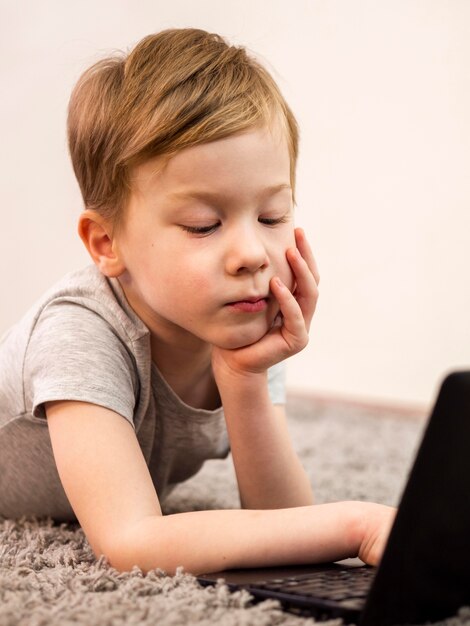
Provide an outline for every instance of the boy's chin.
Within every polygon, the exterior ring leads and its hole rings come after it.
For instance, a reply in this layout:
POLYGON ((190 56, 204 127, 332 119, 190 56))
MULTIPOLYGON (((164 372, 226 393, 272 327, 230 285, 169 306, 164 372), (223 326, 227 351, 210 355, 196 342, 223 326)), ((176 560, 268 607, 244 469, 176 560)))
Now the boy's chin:
POLYGON ((261 340, 271 328, 273 323, 272 321, 264 320, 263 323, 254 324, 244 328, 235 329, 231 332, 220 338, 220 341, 216 343, 220 348, 233 350, 243 348, 253 344, 261 340))

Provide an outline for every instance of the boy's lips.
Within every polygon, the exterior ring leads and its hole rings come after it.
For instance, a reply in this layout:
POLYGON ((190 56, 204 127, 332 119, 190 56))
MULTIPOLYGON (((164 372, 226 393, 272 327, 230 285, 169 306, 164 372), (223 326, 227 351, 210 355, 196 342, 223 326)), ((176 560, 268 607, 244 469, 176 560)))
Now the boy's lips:
POLYGON ((232 309, 238 311, 250 313, 255 313, 260 312, 265 310, 267 306, 269 298, 260 296, 255 296, 251 297, 247 297, 241 300, 230 302, 225 305, 232 309))

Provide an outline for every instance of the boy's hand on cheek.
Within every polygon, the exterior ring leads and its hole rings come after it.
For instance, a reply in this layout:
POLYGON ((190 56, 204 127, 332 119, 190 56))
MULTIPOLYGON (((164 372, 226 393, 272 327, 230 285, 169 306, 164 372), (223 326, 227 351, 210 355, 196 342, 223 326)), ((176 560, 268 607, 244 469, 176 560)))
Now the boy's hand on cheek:
POLYGON ((231 350, 224 349, 214 346, 212 356, 212 362, 215 378, 221 369, 229 370, 234 373, 245 374, 263 373, 271 366, 301 351, 308 344, 308 334, 318 298, 319 274, 313 254, 302 229, 298 228, 295 230, 296 248, 287 249, 286 256, 294 276, 295 288, 293 294, 277 277, 273 277, 270 282, 271 292, 278 302, 280 311, 272 328, 258 341, 248 346, 231 350))

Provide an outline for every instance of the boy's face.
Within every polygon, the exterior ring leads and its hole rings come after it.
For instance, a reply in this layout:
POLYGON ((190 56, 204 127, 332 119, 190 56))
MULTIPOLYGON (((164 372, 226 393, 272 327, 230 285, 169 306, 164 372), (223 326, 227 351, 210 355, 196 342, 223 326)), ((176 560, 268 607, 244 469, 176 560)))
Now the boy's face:
POLYGON ((278 275, 289 288, 293 289, 293 276, 285 256, 287 248, 295 246, 289 155, 285 135, 262 128, 186 149, 178 153, 159 171, 160 159, 156 158, 136 168, 132 176, 133 192, 123 226, 114 243, 126 269, 119 279, 129 303, 155 336, 182 346, 194 343, 194 338, 225 348, 237 348, 258 341, 271 327, 279 308, 269 288, 270 278, 278 275))

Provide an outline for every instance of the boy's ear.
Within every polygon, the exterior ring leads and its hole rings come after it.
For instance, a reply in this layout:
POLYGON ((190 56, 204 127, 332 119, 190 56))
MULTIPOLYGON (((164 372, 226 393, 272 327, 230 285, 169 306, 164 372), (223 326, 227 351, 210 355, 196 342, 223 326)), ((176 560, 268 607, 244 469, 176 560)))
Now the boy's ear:
POLYGON ((113 238, 111 225, 100 215, 95 211, 87 209, 83 211, 79 218, 78 229, 78 233, 94 262, 100 271, 108 277, 116 277, 122 274, 125 270, 124 264, 119 254, 113 238))

